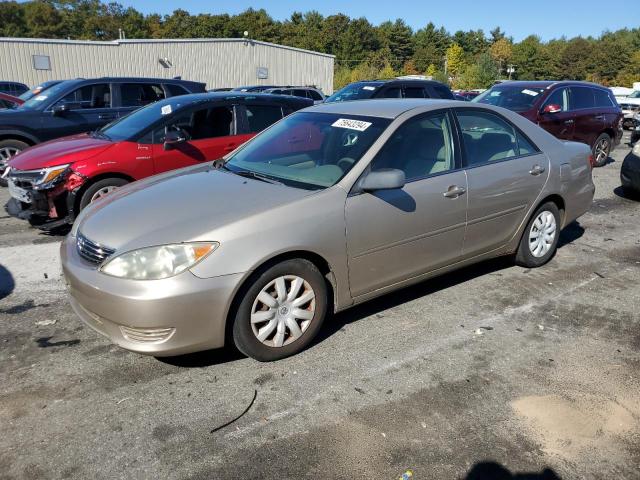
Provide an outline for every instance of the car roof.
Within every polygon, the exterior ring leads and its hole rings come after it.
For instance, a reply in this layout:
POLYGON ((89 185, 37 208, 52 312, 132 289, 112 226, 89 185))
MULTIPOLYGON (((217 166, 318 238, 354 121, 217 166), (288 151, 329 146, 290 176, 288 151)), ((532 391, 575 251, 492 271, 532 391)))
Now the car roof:
POLYGON ((307 109, 304 111, 311 112, 379 117, 384 118, 393 119, 410 110, 417 108, 428 106, 435 108, 446 108, 457 106, 468 105, 468 102, 464 102, 446 99, 373 99, 371 100, 363 100, 323 103, 307 109))
POLYGON ((166 102, 167 103, 178 100, 184 103, 193 103, 215 101, 231 101, 235 100, 246 101, 257 101, 263 103, 296 104, 310 105, 311 100, 300 97, 260 93, 246 92, 225 91, 223 92, 211 92, 191 94, 170 97, 159 101, 158 103, 166 102))
POLYGON ((530 81, 524 80, 513 80, 511 81, 507 81, 494 85, 494 87, 510 87, 512 86, 518 88, 541 88, 545 89, 557 86, 567 86, 574 85, 602 88, 606 88, 595 83, 583 81, 561 80, 563 81, 549 80, 530 81))

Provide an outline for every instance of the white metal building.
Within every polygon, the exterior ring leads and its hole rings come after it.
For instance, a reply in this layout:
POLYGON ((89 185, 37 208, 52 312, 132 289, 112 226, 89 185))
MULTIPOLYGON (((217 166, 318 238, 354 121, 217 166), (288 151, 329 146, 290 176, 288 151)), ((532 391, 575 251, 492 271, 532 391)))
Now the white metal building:
POLYGON ((90 41, 13 38, 0 38, 0 80, 21 82, 33 86, 43 81, 76 78, 92 78, 106 76, 130 76, 170 78, 180 76, 186 80, 206 82, 208 89, 246 85, 315 85, 328 94, 333 92, 334 56, 260 41, 240 39, 198 39, 90 41))

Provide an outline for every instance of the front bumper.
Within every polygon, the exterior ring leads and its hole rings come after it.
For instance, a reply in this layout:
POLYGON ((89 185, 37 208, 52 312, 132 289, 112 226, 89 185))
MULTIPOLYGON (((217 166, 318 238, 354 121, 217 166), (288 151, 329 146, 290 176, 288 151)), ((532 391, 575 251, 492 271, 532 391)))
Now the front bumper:
POLYGON ((70 191, 65 190, 63 185, 47 190, 25 189, 29 198, 28 202, 12 197, 5 205, 5 211, 10 215, 24 220, 28 220, 32 225, 44 230, 49 230, 66 225, 71 225, 75 218, 75 211, 74 206, 76 202, 76 194, 78 190, 70 191))
POLYGON ((139 353, 157 356, 171 356, 222 347, 225 340, 226 320, 233 296, 243 279, 243 273, 205 279, 198 278, 188 271, 164 280, 142 281, 121 279, 98 273, 97 266, 84 261, 77 252, 74 237, 68 236, 61 245, 61 261, 73 309, 83 322, 121 347, 139 353))

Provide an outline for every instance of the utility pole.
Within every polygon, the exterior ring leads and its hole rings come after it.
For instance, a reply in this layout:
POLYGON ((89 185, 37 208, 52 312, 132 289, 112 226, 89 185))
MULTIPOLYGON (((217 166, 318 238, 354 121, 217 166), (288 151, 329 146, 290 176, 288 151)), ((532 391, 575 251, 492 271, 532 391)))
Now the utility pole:
POLYGON ((513 79, 512 78, 512 74, 515 73, 516 69, 515 70, 516 65, 510 64, 507 67, 507 72, 509 75, 509 80, 513 79))

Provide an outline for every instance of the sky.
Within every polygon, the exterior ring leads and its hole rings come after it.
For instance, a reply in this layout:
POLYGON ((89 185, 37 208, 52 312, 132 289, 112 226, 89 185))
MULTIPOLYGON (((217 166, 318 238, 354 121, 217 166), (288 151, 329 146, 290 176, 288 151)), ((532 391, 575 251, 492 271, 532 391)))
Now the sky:
POLYGON ((459 0, 455 1, 363 0, 323 0, 315 2, 288 0, 232 0, 182 0, 178 2, 160 2, 156 0, 118 0, 122 5, 134 7, 144 13, 154 13, 169 14, 178 7, 193 13, 236 14, 250 7, 257 9, 263 8, 276 20, 288 19, 292 12, 316 10, 325 16, 342 12, 352 17, 365 17, 372 23, 376 25, 386 20, 401 18, 416 30, 431 21, 438 26, 443 26, 452 33, 457 30, 482 29, 487 33, 497 25, 517 42, 534 32, 544 40, 565 36, 569 38, 580 35, 597 37, 605 30, 640 27, 640 0, 615 0, 611 4, 597 0, 540 0, 525 2, 518 0, 459 0))

